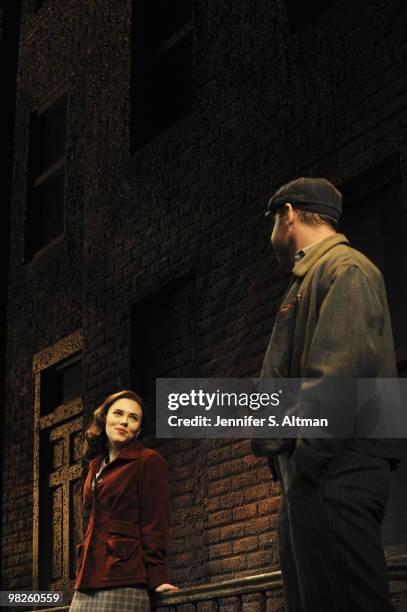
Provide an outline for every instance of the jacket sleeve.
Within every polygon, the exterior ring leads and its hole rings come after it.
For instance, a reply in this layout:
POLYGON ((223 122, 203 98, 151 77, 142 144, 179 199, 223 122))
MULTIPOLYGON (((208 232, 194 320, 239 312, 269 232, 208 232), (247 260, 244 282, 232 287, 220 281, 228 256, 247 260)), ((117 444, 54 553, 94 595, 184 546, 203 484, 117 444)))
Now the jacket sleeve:
POLYGON ((147 584, 149 589, 153 589, 162 584, 168 582, 168 575, 166 559, 166 553, 169 529, 169 504, 167 474, 167 469, 164 460, 157 452, 146 457, 141 468, 141 489, 140 493, 141 503, 140 523, 143 558, 147 573, 147 584))
POLYGON ((90 463, 87 468, 87 474, 84 483, 82 495, 83 509, 84 507, 85 512, 90 512, 92 507, 92 501, 91 480, 91 476, 92 472, 90 463))
MULTIPOLYGON (((327 287, 320 296, 319 313, 305 366, 305 378, 318 379, 303 383, 301 390, 300 403, 301 414, 307 414, 307 405, 311 406, 315 415, 315 407, 319 405, 324 413, 333 417, 335 429, 332 434, 338 437, 338 424, 340 432, 340 421, 354 418, 357 405, 357 387, 356 382, 353 390, 349 379, 342 388, 333 378, 373 378, 378 376, 382 359, 383 341, 385 318, 388 313, 383 282, 378 272, 377 277, 367 278, 361 269, 354 265, 343 265, 335 270, 334 275, 327 287)), ((330 438, 298 438, 293 459, 296 469, 315 484, 324 478, 333 460, 342 450, 346 442, 345 438, 334 437, 330 438)))

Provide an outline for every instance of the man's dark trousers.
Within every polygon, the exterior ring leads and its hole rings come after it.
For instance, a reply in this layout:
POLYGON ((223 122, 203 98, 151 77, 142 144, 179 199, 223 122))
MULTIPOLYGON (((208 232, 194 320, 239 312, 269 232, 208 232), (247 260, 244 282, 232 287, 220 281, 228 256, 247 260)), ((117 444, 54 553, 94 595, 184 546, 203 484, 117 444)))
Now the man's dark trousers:
POLYGON ((290 459, 286 456, 287 472, 283 488, 278 523, 279 551, 284 583, 286 612, 389 612, 394 610, 390 601, 383 548, 380 536, 380 529, 389 492, 390 468, 387 459, 371 456, 346 447, 334 461, 326 477, 317 484, 312 483, 296 470, 294 454, 290 459))

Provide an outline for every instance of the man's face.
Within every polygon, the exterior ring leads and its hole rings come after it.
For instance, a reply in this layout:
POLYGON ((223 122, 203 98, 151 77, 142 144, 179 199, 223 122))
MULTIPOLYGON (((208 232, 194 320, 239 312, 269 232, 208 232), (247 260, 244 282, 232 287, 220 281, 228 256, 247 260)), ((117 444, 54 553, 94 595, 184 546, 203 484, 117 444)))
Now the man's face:
POLYGON ((276 210, 274 217, 274 223, 271 238, 271 242, 277 256, 277 259, 281 262, 285 262, 291 258, 292 244, 289 228, 287 213, 284 209, 276 210))

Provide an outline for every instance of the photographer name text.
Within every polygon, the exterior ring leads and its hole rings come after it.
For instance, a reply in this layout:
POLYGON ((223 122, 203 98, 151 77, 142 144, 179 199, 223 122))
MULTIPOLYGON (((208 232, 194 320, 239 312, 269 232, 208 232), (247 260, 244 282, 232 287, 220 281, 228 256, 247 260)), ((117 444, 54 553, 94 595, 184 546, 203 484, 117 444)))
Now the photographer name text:
POLYGON ((168 425, 171 427, 189 427, 196 428, 209 427, 220 428, 225 427, 229 428, 248 427, 254 427, 258 428, 269 427, 319 427, 328 427, 328 419, 324 418, 308 418, 291 415, 284 416, 280 422, 274 414, 263 418, 256 417, 252 415, 236 418, 223 418, 218 415, 215 420, 211 417, 199 415, 192 417, 181 417, 174 415, 168 416, 168 425))

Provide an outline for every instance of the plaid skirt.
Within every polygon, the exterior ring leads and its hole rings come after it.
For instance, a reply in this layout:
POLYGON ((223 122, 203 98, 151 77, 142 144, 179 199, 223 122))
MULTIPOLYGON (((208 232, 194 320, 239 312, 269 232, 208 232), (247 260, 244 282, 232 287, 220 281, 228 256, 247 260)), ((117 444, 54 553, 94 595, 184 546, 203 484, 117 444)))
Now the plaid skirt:
POLYGON ((128 587, 117 587, 106 589, 93 589, 75 590, 69 610, 69 612, 150 612, 150 600, 146 588, 128 587))

